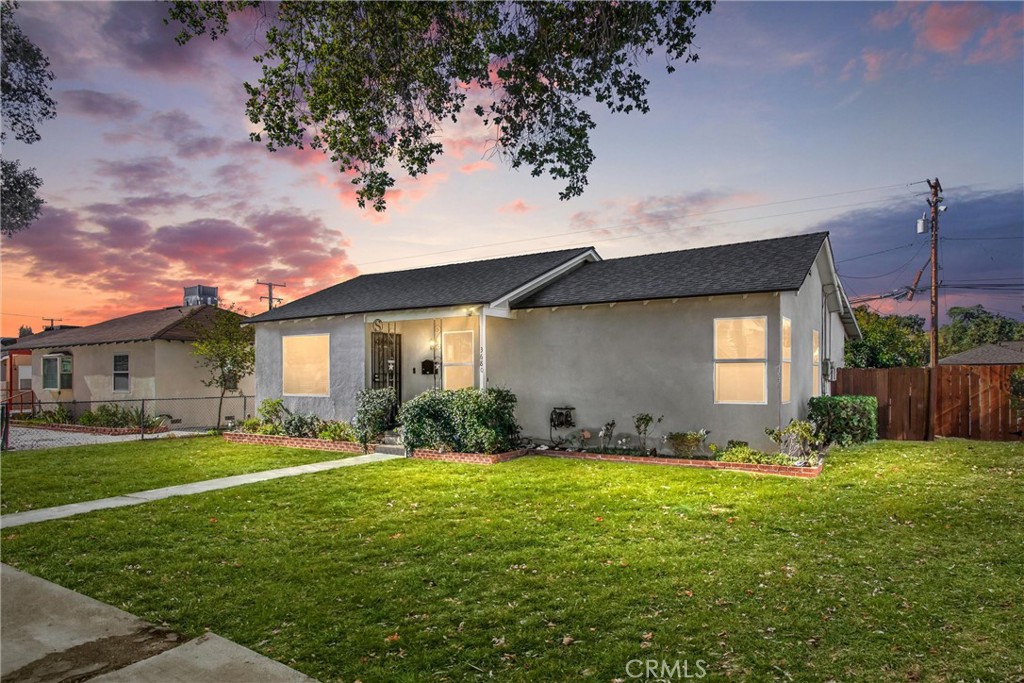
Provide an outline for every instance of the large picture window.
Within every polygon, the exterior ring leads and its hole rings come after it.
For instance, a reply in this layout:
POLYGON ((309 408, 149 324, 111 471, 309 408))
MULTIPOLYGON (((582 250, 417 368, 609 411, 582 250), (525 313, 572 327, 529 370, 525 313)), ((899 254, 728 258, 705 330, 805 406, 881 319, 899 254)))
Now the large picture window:
POLYGON ((72 356, 59 354, 43 356, 42 361, 43 389, 48 390, 72 389, 72 356))
POLYGON ((767 317, 754 317, 714 319, 714 403, 753 404, 767 404, 767 317))
POLYGON ((472 330, 446 332, 442 333, 443 388, 447 390, 475 387, 474 348, 474 336, 472 330))
POLYGON ((820 332, 817 330, 812 330, 812 396, 821 396, 821 385, 822 381, 821 370, 820 337, 820 332))
POLYGON ((782 317, 781 361, 780 375, 781 385, 781 399, 783 403, 787 403, 791 402, 792 346, 792 326, 790 318, 782 317))
POLYGON ((118 354, 113 356, 113 391, 118 392, 130 392, 129 356, 126 354, 118 354))
POLYGON ((314 335, 290 335, 282 337, 282 391, 283 395, 302 396, 329 396, 329 334, 316 334, 314 335))

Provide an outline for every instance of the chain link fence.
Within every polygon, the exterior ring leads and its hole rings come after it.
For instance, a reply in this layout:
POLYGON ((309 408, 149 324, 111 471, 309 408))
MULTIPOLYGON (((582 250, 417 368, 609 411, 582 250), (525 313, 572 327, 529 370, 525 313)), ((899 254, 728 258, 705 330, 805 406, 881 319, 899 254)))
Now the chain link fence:
POLYGON ((188 397, 97 401, 37 402, 30 413, 20 412, 10 413, 4 404, 0 434, 3 450, 25 450, 86 445, 160 438, 202 435, 214 429, 231 429, 255 412, 254 396, 229 395, 224 397, 188 397))

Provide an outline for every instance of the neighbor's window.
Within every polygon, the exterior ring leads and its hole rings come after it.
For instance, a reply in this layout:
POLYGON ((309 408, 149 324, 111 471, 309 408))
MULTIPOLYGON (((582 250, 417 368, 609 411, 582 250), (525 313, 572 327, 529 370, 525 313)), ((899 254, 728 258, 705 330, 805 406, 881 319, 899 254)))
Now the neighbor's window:
POLYGON ((767 404, 767 317, 753 317, 714 319, 714 403, 767 404))
POLYGON ((820 335, 819 330, 812 330, 812 396, 821 396, 821 384, 822 380, 821 375, 820 335))
POLYGON ((282 337, 282 391, 283 395, 308 396, 329 396, 329 334, 315 334, 313 335, 290 335, 282 337))
POLYGON ((792 355, 792 331, 791 320, 782 316, 781 370, 781 399, 783 403, 789 403, 791 400, 791 377, 792 355))
POLYGON ((118 354, 113 356, 113 391, 118 392, 130 392, 129 357, 127 354, 118 354))
POLYGON ((475 386, 474 349, 474 336, 472 330, 442 332, 443 389, 453 389, 471 388, 475 386))
POLYGON ((72 388, 72 357, 67 355, 50 355, 42 357, 43 383, 43 390, 55 390, 68 389, 72 388))

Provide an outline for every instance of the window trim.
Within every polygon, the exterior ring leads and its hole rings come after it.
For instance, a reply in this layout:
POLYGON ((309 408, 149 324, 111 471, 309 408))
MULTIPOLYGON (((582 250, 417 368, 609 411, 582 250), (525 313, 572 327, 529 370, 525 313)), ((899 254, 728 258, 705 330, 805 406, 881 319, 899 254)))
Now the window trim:
POLYGON ((792 345, 793 341, 792 326, 792 320, 785 316, 781 316, 780 341, 780 400, 783 405, 792 403, 792 345), (789 356, 786 356, 785 336, 787 324, 789 328, 789 337, 790 341, 789 356), (788 371, 788 377, 789 397, 785 397, 784 390, 786 384, 783 380, 786 375, 788 371))
POLYGON ((71 390, 73 386, 72 378, 73 374, 73 357, 67 353, 52 353, 42 355, 41 372, 41 377, 42 389, 45 391, 54 391, 71 390), (51 360, 57 363, 57 370, 56 375, 57 386, 46 386, 46 379, 45 366, 47 360, 51 360), (65 358, 71 363, 71 369, 65 373, 62 368, 65 358), (62 377, 68 377, 67 386, 63 386, 62 377))
POLYGON ((126 353, 117 353, 113 354, 112 367, 112 392, 117 393, 131 393, 130 359, 130 354, 126 353), (127 361, 128 370, 120 371, 117 370, 117 358, 124 357, 127 361), (117 389, 117 380, 118 376, 123 376, 127 381, 127 389, 117 389))
MULTIPOLYGON (((447 386, 447 374, 446 369, 449 367, 466 367, 475 368, 476 349, 475 344, 476 337, 474 329, 466 329, 464 330, 451 330, 442 332, 441 355, 441 368, 442 372, 441 381, 442 389, 449 390, 447 386), (470 335, 470 341, 471 357, 469 362, 449 362, 444 353, 444 349, 446 348, 445 339, 449 334, 468 334, 470 335)), ((478 373, 474 373, 472 386, 463 388, 476 388, 478 373)))
POLYGON ((717 317, 713 318, 712 378, 712 387, 713 401, 715 405, 768 405, 768 316, 763 314, 758 316, 737 316, 717 317), (764 343, 763 356, 756 358, 752 357, 731 359, 718 359, 717 354, 717 334, 718 322, 726 320, 760 320, 764 322, 764 343), (747 363, 760 363, 762 367, 762 386, 764 401, 729 401, 719 400, 718 395, 717 368, 720 363, 724 364, 747 363))
POLYGON ((331 336, 330 332, 309 332, 311 333, 289 334, 281 334, 281 395, 289 397, 305 397, 330 398, 331 380, 331 360, 330 356, 331 344, 331 336), (326 360, 327 370, 327 393, 321 394, 304 394, 285 393, 285 339, 293 337, 327 337, 327 356, 326 360))
POLYGON ((812 397, 817 397, 823 395, 821 368, 821 335, 820 330, 812 329, 811 361, 812 377, 812 382, 811 393, 812 397), (815 352, 817 352, 817 360, 815 360, 815 352))

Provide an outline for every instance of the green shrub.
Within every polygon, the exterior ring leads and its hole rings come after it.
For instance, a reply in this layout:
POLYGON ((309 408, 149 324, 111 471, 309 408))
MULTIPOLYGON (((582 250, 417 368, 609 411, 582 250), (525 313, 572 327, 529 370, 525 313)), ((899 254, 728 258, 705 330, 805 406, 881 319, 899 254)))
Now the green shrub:
POLYGON ((718 461, 751 464, 794 465, 794 460, 790 457, 780 453, 766 453, 744 445, 723 449, 716 449, 715 458, 718 461))
POLYGON ((265 424, 281 425, 285 417, 290 414, 283 404, 283 399, 264 399, 257 408, 257 413, 261 421, 265 424))
POLYGON ((59 405, 51 410, 42 411, 39 416, 42 422, 52 424, 70 424, 74 421, 71 412, 63 405, 59 405))
POLYGON ((258 433, 263 424, 259 417, 250 417, 243 421, 240 427, 239 426, 240 431, 250 433, 258 433))
POLYGON ((696 431, 680 432, 671 432, 666 435, 665 440, 675 457, 686 458, 692 458, 702 446, 710 433, 707 429, 701 429, 696 431))
POLYGON ((359 437, 359 441, 365 448, 368 444, 379 440, 390 426, 397 400, 393 388, 363 390, 357 393, 357 409, 355 419, 353 423, 359 437))
POLYGON ((341 441, 356 442, 359 438, 355 428, 347 422, 337 421, 325 421, 316 437, 320 439, 332 441, 341 441))
POLYGON ((823 436, 816 432, 814 424, 808 421, 794 420, 783 429, 766 428, 765 432, 780 448, 781 453, 796 461, 804 461, 816 464, 825 445, 823 436))
POLYGON ((871 441, 877 439, 877 399, 873 396, 820 396, 809 399, 809 420, 816 425, 817 434, 821 436, 825 444, 833 443, 844 446, 871 441))
POLYGON ((287 415, 282 421, 281 426, 283 433, 287 436, 298 438, 317 438, 321 429, 323 428, 323 420, 315 415, 304 415, 295 413, 287 415))
POLYGON ((454 391, 434 390, 426 392, 405 403, 400 412, 404 443, 409 448, 429 448, 465 452, 495 453, 511 450, 518 446, 521 429, 514 416, 517 399, 508 389, 490 388, 485 390, 465 389, 454 391))
POLYGON ((1024 411, 1024 368, 1019 368, 1011 374, 1009 383, 1010 393, 1010 399, 1011 405, 1015 410, 1024 411))
POLYGON ((407 448, 433 448, 441 450, 459 450, 460 441, 453 413, 454 392, 435 389, 424 392, 402 405, 399 415, 399 421, 402 425, 403 441, 407 448))
POLYGON ((85 426, 99 426, 99 417, 93 412, 88 410, 78 417, 78 424, 85 426))
POLYGON ((278 424, 260 422, 256 429, 255 433, 262 435, 283 435, 283 430, 278 424))

